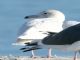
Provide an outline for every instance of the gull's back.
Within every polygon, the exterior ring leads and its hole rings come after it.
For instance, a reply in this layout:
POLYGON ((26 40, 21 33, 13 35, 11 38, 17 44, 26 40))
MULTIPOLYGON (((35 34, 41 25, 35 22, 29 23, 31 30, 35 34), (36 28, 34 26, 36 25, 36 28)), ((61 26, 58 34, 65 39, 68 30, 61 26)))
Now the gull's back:
POLYGON ((43 39, 42 43, 50 45, 69 45, 74 43, 75 42, 80 41, 80 24, 76 24, 78 25, 75 25, 66 29, 59 33, 54 36, 55 35, 51 36, 47 36, 47 37, 43 39))

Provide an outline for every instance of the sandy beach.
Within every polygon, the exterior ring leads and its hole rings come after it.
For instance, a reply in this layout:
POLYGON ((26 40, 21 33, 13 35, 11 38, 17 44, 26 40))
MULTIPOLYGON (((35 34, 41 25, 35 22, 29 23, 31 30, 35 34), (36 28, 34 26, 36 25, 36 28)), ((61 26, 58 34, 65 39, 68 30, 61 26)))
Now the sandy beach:
MULTIPOLYGON (((57 57, 59 56, 50 58, 42 57, 37 57, 33 58, 26 56, 0 56, 0 60, 73 60, 73 58, 71 57, 57 57)), ((77 60, 80 60, 80 57, 78 57, 77 60)))

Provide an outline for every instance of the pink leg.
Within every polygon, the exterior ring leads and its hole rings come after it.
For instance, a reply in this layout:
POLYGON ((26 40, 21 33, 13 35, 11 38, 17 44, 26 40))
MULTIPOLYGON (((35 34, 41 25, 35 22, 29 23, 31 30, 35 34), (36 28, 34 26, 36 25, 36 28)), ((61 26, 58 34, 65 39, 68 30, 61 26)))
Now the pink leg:
POLYGON ((48 54, 48 58, 51 58, 52 56, 51 52, 51 48, 49 48, 48 52, 49 52, 48 54))
POLYGON ((31 52, 32 54, 32 58, 34 58, 35 57, 33 49, 31 52))
POLYGON ((75 51, 74 58, 73 60, 77 60, 77 51, 75 51))

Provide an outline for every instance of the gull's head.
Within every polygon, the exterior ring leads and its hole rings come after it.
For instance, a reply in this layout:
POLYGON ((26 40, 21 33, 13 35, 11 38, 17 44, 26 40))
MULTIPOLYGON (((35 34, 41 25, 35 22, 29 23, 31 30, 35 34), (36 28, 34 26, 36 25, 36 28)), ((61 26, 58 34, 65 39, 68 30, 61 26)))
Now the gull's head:
POLYGON ((25 19, 34 19, 47 18, 56 18, 61 20, 65 20, 65 16, 64 15, 61 11, 55 10, 46 10, 48 11, 43 11, 35 15, 25 16, 25 19))
MULTIPOLYGON (((31 42, 33 40, 38 39, 36 40, 41 39, 42 39, 48 35, 46 34, 42 34, 46 32, 46 31, 57 32, 58 32, 62 30, 62 23, 65 19, 65 17, 63 13, 57 10, 46 10, 48 11, 43 11, 39 13, 34 15, 26 16, 25 19, 32 19, 30 22, 32 25, 31 26, 33 27, 30 27, 26 25, 26 27, 29 27, 29 29, 28 29, 24 32, 23 33, 20 37, 19 35, 17 42, 21 44, 25 43, 26 42, 31 42), (49 20, 46 22, 47 21, 44 22, 40 22, 43 21, 44 20, 49 20), (34 19, 37 20, 38 20, 38 22, 36 21, 34 21, 34 19), (41 21, 39 21, 40 19, 41 21), (39 22, 40 24, 38 24, 39 22), (41 23, 42 23, 43 24, 41 24, 41 23), (40 32, 41 31, 43 32, 40 32), (25 34, 24 35, 24 33, 25 33, 25 34), (33 20, 33 21, 32 21, 32 20, 33 20)), ((23 27, 23 29, 24 29, 24 28, 23 27)))

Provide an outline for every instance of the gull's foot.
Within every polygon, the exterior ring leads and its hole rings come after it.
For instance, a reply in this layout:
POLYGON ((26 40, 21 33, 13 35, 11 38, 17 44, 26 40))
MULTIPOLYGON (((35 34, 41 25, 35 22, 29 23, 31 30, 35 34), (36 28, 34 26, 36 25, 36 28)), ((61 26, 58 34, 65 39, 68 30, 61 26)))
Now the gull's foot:
POLYGON ((53 56, 47 56, 47 58, 53 58, 53 56))

